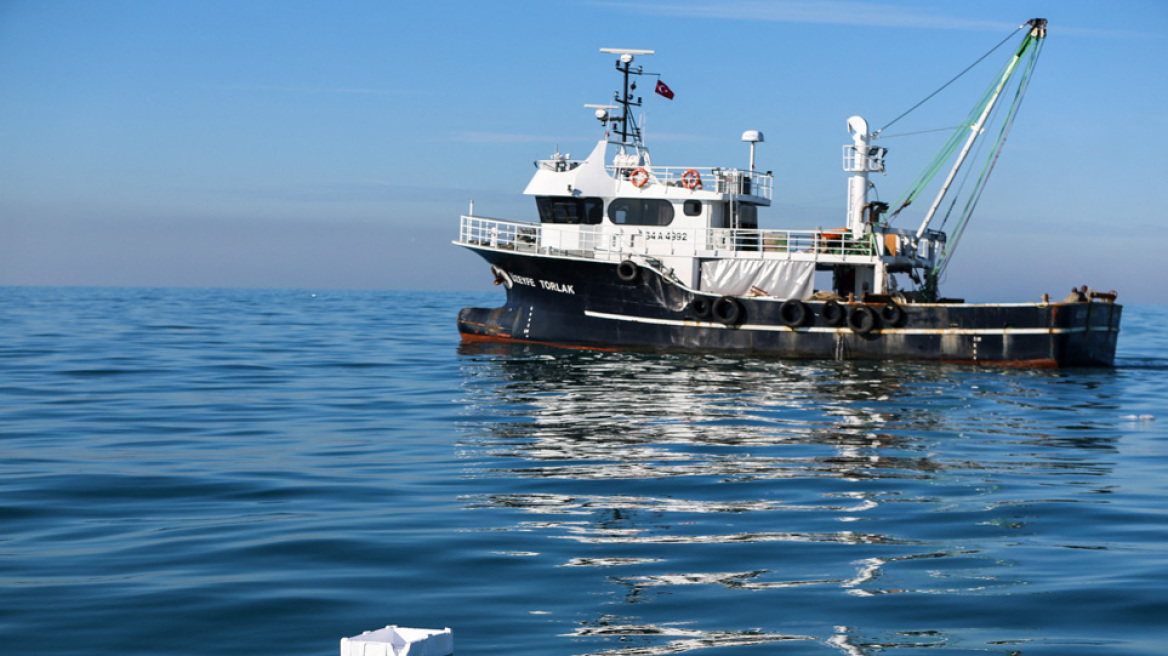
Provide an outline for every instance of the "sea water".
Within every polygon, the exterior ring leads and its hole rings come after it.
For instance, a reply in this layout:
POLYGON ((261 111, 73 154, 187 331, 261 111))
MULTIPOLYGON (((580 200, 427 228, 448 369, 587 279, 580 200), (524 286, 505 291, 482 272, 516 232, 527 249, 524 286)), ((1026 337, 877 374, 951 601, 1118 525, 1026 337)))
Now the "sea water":
POLYGON ((0 654, 334 654, 341 638, 389 624, 454 630, 458 655, 714 654, 1163 654, 1168 645, 1168 307, 1127 306, 1115 369, 1027 370, 898 363, 788 362, 737 356, 604 353, 518 346, 461 346, 454 324, 460 306, 499 304, 501 293, 0 288, 0 654))

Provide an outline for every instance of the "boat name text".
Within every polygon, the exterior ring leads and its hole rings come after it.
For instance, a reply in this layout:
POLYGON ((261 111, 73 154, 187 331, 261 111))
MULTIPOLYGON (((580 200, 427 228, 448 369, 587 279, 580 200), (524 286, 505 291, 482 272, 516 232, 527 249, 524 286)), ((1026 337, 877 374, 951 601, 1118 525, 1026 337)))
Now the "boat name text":
POLYGON ((520 275, 511 274, 512 283, 532 287, 541 287, 546 290, 555 291, 561 293, 570 294, 574 295, 575 293, 573 286, 551 281, 539 280, 520 275))

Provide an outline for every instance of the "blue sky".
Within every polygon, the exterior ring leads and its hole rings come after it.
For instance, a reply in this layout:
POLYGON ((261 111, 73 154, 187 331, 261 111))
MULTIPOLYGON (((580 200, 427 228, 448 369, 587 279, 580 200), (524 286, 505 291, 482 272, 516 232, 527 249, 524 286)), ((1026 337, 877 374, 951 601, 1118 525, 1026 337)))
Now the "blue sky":
MULTIPOLYGON (((491 277, 477 256, 449 244, 471 199, 479 215, 534 220, 534 202, 520 193, 534 169, 530 163, 559 149, 583 157, 600 135, 584 103, 607 102, 618 81, 601 47, 650 48, 658 53, 641 61, 675 90, 675 100, 646 96, 646 134, 658 165, 747 166, 743 129, 762 130, 757 167, 775 172, 775 204, 762 214, 763 227, 806 228, 843 224, 846 178, 839 165, 847 117, 858 113, 880 127, 967 66, 1029 17, 1049 18, 1050 33, 1022 112, 942 290, 974 300, 1035 300, 1044 291, 1061 298, 1072 284, 1119 290, 1123 302, 1160 303, 1168 247, 1159 200, 1164 191, 1158 142, 1168 126, 1168 2, 1048 0, 954 2, 778 1, 349 2, 0 0, 0 285, 111 285, 490 290, 491 277)), ((946 127, 965 114, 1005 54, 957 85, 892 131, 946 127)), ((888 174, 875 180, 882 200, 897 198, 939 144, 935 136, 886 139, 888 174)))

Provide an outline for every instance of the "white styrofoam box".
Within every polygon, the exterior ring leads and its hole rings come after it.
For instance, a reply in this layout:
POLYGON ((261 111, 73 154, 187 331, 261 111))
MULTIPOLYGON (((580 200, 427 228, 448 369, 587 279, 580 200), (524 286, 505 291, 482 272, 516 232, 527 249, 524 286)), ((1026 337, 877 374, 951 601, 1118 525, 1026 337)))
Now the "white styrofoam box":
POLYGON ((340 656, 451 656, 453 652, 453 636, 451 628, 441 630, 398 627, 394 624, 381 629, 366 632, 351 638, 342 638, 340 642, 340 656))

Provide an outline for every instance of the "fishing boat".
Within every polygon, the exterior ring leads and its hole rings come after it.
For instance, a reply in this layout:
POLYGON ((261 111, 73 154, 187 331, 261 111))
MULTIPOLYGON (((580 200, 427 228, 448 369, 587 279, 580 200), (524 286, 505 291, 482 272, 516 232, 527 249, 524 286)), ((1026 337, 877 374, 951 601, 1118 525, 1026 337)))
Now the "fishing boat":
MULTIPOLYGON (((761 131, 747 130, 741 139, 750 144, 749 168, 660 166, 651 160, 635 111, 644 100, 635 94, 637 76, 648 76, 638 58, 654 54, 651 50, 601 48, 615 57, 622 84, 609 105, 589 105, 605 134, 586 158, 577 161, 559 153, 535 163, 536 171, 523 193, 535 197, 538 223, 476 216, 472 203, 454 243, 475 252, 488 262, 496 283, 506 289, 506 303, 496 308, 462 308, 457 320, 462 339, 546 344, 564 347, 739 352, 789 359, 910 360, 1040 367, 1113 366, 1122 309, 1113 292, 1099 293, 1084 287, 1062 301, 1042 296, 1033 303, 970 303, 941 296, 938 285, 1004 143, 1046 36, 1046 20, 1034 18, 1017 29, 1007 63, 913 188, 893 206, 869 199, 870 174, 884 171, 887 149, 876 144, 881 135, 857 115, 846 120, 851 139, 843 148, 843 170, 849 174, 845 227, 798 230, 759 228, 759 210, 771 205, 774 189, 773 173, 755 170, 755 146, 765 140, 761 131), (1002 121, 981 174, 964 205, 945 200, 978 139, 986 137, 991 114, 1002 121), (925 188, 951 162, 948 174, 918 226, 894 227, 925 188), (934 222, 945 206, 956 218, 948 231, 934 222), (815 290, 816 274, 831 287, 815 290)), ((657 93, 672 96, 658 75, 657 93)))

